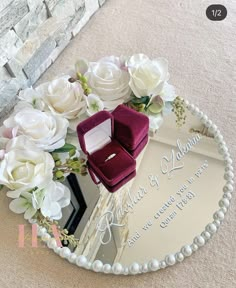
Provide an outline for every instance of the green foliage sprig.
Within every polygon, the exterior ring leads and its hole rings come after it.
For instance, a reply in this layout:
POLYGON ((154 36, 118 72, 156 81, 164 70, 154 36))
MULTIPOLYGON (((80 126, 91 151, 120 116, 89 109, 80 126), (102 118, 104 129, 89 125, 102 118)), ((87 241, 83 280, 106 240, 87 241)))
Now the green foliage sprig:
POLYGON ((54 160, 55 164, 55 166, 53 170, 54 180, 61 181, 61 182, 65 180, 65 174, 72 173, 79 174, 83 176, 87 175, 87 167, 86 162, 84 158, 79 158, 75 156, 76 152, 76 148, 74 145, 66 143, 64 146, 58 149, 54 150, 54 152, 52 152, 52 156, 54 160), (63 163, 59 154, 61 153, 68 153, 68 157, 65 161, 64 163, 63 163))
POLYGON ((180 127, 185 124, 186 120, 186 113, 185 109, 184 100, 177 96, 173 102, 172 105, 173 105, 172 112, 174 112, 176 116, 176 121, 177 127, 180 127))
POLYGON ((57 231, 59 235, 59 239, 65 244, 69 244, 74 247, 77 247, 79 243, 79 240, 74 237, 76 236, 72 235, 68 235, 68 230, 66 229, 61 229, 58 222, 56 221, 51 220, 47 217, 44 217, 39 211, 36 216, 36 220, 39 226, 46 228, 47 232, 52 235, 53 235, 52 225, 55 225, 57 229, 57 231))

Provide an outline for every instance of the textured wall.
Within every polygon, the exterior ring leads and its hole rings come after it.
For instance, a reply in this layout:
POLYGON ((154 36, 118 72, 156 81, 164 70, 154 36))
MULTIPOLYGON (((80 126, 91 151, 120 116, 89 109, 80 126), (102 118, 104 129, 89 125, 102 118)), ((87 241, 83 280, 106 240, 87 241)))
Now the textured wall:
POLYGON ((71 40, 80 30, 94 13, 106 0, 0 0, 0 118, 4 116, 11 109, 14 104, 17 93, 20 89, 33 84, 40 76, 54 61, 71 40))

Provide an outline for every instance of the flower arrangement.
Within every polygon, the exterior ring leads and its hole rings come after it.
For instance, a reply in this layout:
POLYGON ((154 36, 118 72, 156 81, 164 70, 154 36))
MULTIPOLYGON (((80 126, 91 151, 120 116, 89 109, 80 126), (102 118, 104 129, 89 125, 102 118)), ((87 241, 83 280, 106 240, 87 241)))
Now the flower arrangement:
POLYGON ((62 217, 62 208, 70 204, 70 191, 63 183, 65 176, 71 173, 88 174, 85 160, 80 154, 75 129, 79 122, 97 112, 105 109, 111 111, 118 105, 123 103, 140 112, 148 115, 150 122, 150 129, 157 130, 160 126, 166 113, 174 111, 180 125, 184 120, 184 110, 181 100, 176 96, 174 87, 169 84, 168 62, 163 57, 152 60, 142 54, 136 54, 130 57, 117 57, 113 56, 103 58, 97 62, 89 62, 83 58, 76 62, 75 68, 66 75, 62 75, 51 81, 40 85, 35 88, 30 88, 20 91, 18 96, 19 100, 10 116, 4 121, 0 131, 0 184, 8 189, 7 196, 13 199, 10 203, 10 209, 14 212, 19 214, 24 213, 24 219, 40 218, 41 223, 48 223, 42 219, 57 220, 62 217))

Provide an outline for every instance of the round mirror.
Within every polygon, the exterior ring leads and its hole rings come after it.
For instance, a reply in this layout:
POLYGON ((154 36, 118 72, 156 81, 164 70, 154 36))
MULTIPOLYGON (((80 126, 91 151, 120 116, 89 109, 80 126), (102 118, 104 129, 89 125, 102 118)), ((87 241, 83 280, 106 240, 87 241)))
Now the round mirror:
POLYGON ((89 174, 85 176, 79 176, 69 175, 66 180, 67 184, 71 191, 71 204, 63 209, 63 216, 59 223, 61 227, 66 228, 77 240, 76 247, 68 246, 74 252, 69 260, 79 266, 98 271, 127 274, 133 274, 150 271, 154 271, 179 262, 205 244, 217 230, 227 210, 231 196, 233 181, 233 175, 228 150, 218 129, 199 109, 187 104, 186 115, 186 123, 181 127, 177 127, 174 112, 165 117, 162 125, 158 131, 149 135, 148 142, 136 160, 136 176, 114 193, 110 193, 102 184, 95 185, 89 174))

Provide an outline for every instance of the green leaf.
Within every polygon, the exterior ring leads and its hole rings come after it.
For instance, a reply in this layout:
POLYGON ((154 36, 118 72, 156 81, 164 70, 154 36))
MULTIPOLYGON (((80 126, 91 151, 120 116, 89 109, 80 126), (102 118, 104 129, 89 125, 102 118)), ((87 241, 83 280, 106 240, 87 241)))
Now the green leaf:
POLYGON ((64 146, 53 151, 53 153, 62 153, 69 152, 71 150, 76 150, 76 147, 74 145, 67 143, 66 142, 64 146))
POLYGON ((0 184, 0 190, 3 189, 4 186, 0 184))
POLYGON ((138 98, 136 97, 131 100, 133 104, 143 104, 147 105, 149 103, 150 97, 148 96, 144 96, 140 98, 138 98))

